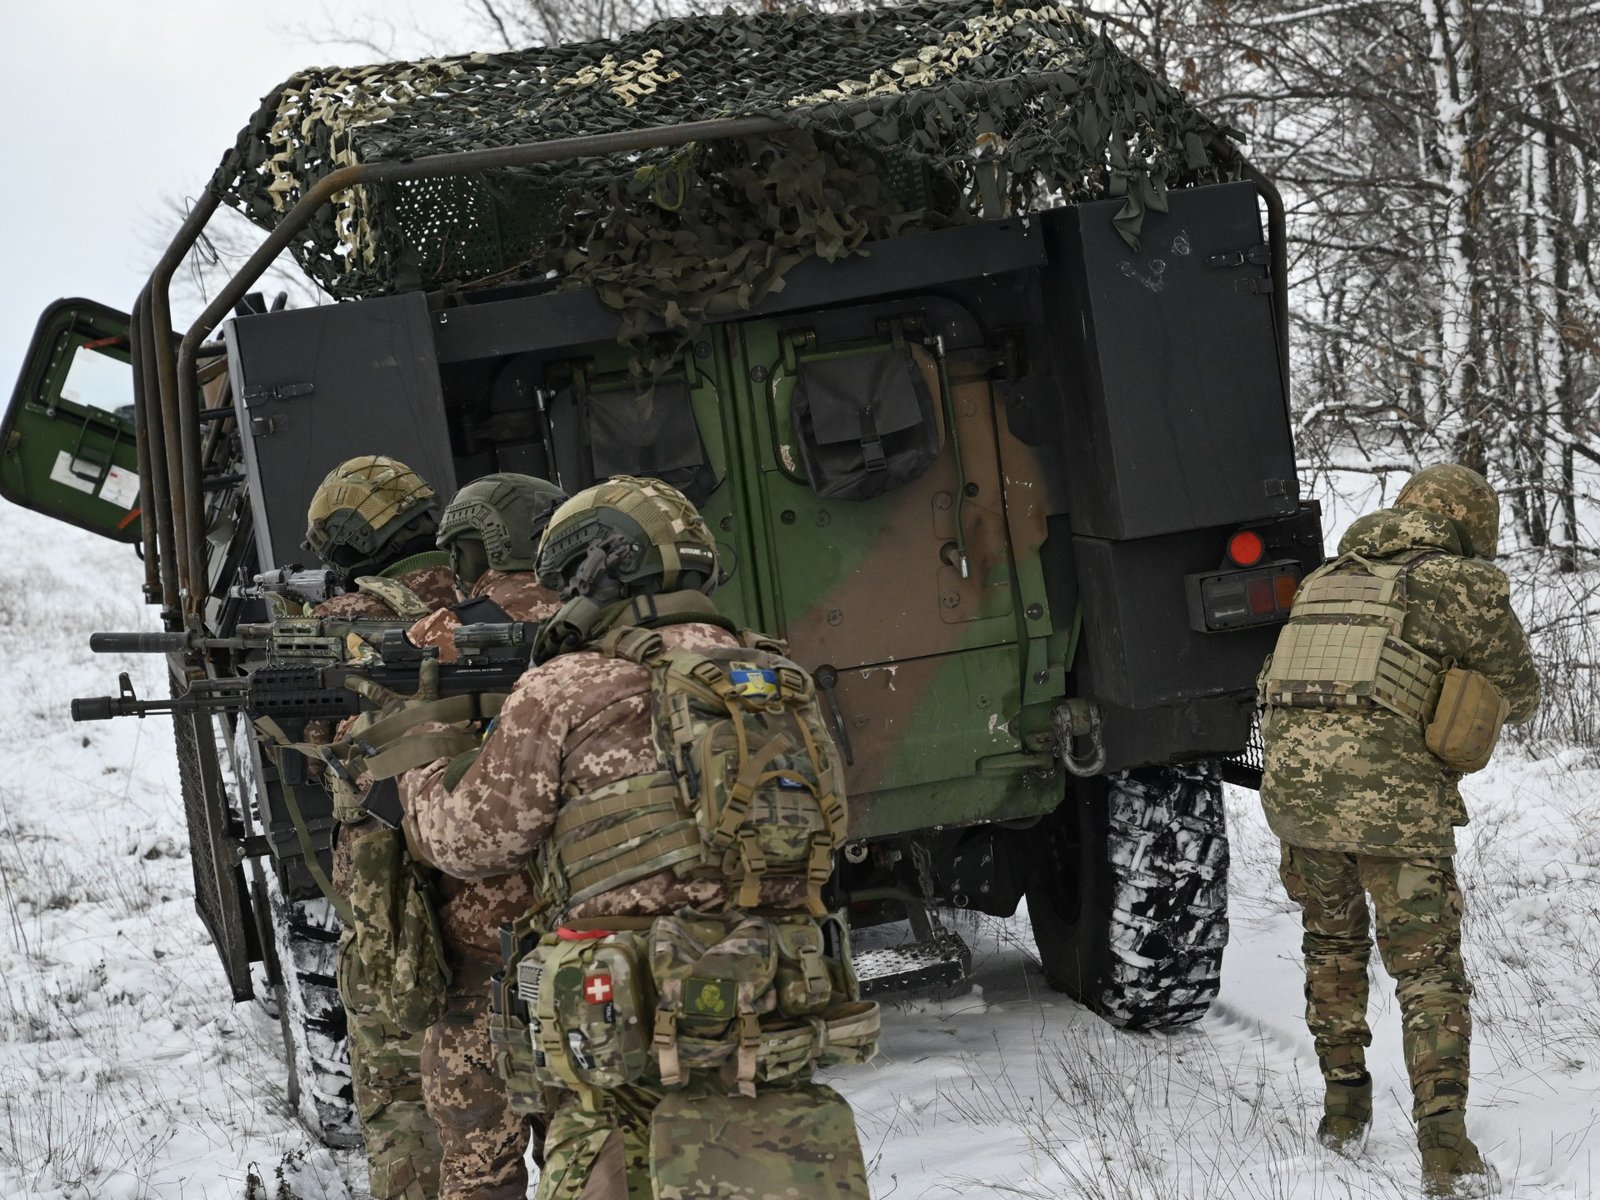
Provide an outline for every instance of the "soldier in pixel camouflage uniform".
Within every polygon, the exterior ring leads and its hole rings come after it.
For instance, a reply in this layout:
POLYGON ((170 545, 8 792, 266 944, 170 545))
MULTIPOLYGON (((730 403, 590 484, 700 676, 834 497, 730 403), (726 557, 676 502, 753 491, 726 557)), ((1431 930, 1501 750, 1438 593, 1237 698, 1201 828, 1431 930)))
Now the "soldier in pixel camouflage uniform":
MULTIPOLYGON (((309 506, 306 546, 353 590, 320 604, 312 615, 364 619, 416 617, 457 600, 449 556, 434 547, 438 501, 431 487, 404 464, 384 456, 364 456, 341 463, 322 481, 309 506)), ((347 928, 341 936, 338 984, 345 1010, 355 1100, 364 1138, 372 1195, 378 1200, 432 1200, 438 1193, 440 1149, 437 1134, 423 1104, 421 1069, 422 1037, 393 1026, 350 968, 354 931, 347 928)), ((350 897, 364 838, 388 836, 388 832, 350 805, 339 805, 339 834, 333 854, 332 884, 339 896, 350 897)), ((328 741, 331 733, 324 722, 306 732, 310 740, 328 741)))
MULTIPOLYGON (((521 678, 480 751, 412 771, 402 781, 408 837, 438 867, 466 879, 514 873, 550 838, 560 808, 597 790, 658 772, 659 760, 652 740, 651 673, 636 662, 577 648, 535 666, 521 678)), ((658 481, 619 478, 580 494, 555 514, 540 551, 541 579, 562 584, 569 606, 589 604, 600 619, 587 636, 623 626, 652 626, 668 648, 706 652, 742 644, 705 595, 716 583, 715 545, 701 518, 679 493, 658 481), (596 574, 584 574, 598 560, 606 565, 596 574)), ((803 1081, 758 1111, 761 1119, 720 1125, 715 1138, 687 1131, 679 1161, 693 1160, 707 1182, 704 1194, 751 1196, 716 1188, 720 1170, 734 1170, 742 1159, 783 1156, 775 1170, 792 1173, 798 1185, 780 1192, 810 1199, 866 1197, 866 1181, 849 1107, 832 1091, 803 1081)), ((651 1197, 651 1117, 663 1097, 661 1082, 648 1079, 603 1091, 592 1108, 569 1093, 549 1119, 539 1200, 641 1200, 651 1197)), ((686 878, 671 870, 660 870, 559 907, 554 921, 587 929, 586 920, 626 921, 693 909, 715 911, 730 901, 730 885, 721 878, 686 878)), ((805 879, 760 878, 758 899, 764 910, 793 910, 804 902, 805 879)))
MULTIPOLYGON (((530 1121, 508 1107, 504 1084, 495 1068, 488 1025, 487 979, 501 961, 497 928, 523 914, 536 900, 531 875, 522 864, 504 873, 467 880, 444 875, 439 882, 439 921, 453 973, 446 1016, 426 1031, 422 1051, 423 1095, 443 1146, 440 1200, 523 1200, 529 1183, 523 1156, 530 1137, 530 1121)), ((441 609, 414 625, 407 636, 418 646, 437 646, 446 662, 456 657, 451 632, 459 624, 503 620, 540 621, 559 607, 557 595, 540 585, 534 571, 537 542, 554 509, 567 498, 555 485, 529 476, 504 473, 486 476, 464 486, 446 509, 437 534, 440 548, 448 551, 467 601, 441 609)))
POLYGON ((1538 706, 1539 682, 1523 630, 1510 605, 1507 577, 1490 563, 1498 538, 1499 500, 1481 475, 1448 464, 1419 471, 1401 490, 1394 507, 1359 518, 1341 540, 1339 559, 1306 579, 1284 632, 1261 674, 1265 765, 1261 796, 1270 826, 1283 842, 1281 875, 1290 897, 1303 907, 1307 1016, 1327 1088, 1319 1139, 1336 1150, 1358 1149, 1371 1120, 1371 1079, 1366 1069, 1370 894, 1383 962, 1396 981, 1426 1191, 1433 1195, 1472 1195, 1488 1186, 1492 1173, 1465 1132, 1470 1040, 1469 990, 1460 950, 1461 900, 1454 867, 1454 827, 1468 822, 1458 785, 1460 774, 1429 750, 1423 734, 1447 664, 1477 672, 1498 691, 1505 720, 1526 722, 1538 706), (1351 667, 1362 635, 1383 652, 1363 670, 1351 667))

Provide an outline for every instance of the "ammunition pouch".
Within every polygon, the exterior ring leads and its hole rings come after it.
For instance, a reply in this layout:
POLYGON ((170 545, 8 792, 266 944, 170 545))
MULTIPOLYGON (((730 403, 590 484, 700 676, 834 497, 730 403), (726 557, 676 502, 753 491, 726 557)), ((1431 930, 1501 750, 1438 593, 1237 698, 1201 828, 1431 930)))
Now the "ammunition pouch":
POLYGON ((815 1067, 866 1062, 876 1051, 880 1017, 875 1003, 857 1001, 846 936, 839 929, 832 954, 822 925, 806 914, 699 913, 685 910, 658 918, 598 918, 545 934, 537 937, 531 917, 502 932, 509 959, 494 984, 493 1038, 497 1062, 514 1107, 538 1112, 550 1090, 575 1091, 586 1108, 599 1109, 603 1091, 648 1079, 676 1089, 696 1078, 753 1098, 759 1086, 805 1079, 815 1067))
POLYGON ((1444 673, 1437 705, 1425 731, 1425 742, 1429 750, 1452 769, 1465 773, 1481 770, 1490 760, 1503 727, 1508 708, 1507 702, 1484 674, 1452 666, 1444 673))

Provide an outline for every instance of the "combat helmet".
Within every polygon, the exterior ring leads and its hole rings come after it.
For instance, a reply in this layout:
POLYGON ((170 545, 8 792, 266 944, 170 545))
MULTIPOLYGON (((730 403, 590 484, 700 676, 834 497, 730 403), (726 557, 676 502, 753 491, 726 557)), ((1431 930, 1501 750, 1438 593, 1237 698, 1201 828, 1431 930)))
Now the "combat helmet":
POLYGON ((1454 520, 1468 539, 1468 553, 1484 558, 1493 558, 1497 550, 1499 525, 1499 499, 1493 488, 1482 475, 1460 464, 1441 464, 1424 468, 1413 475, 1402 488, 1395 502, 1395 508, 1418 508, 1439 513, 1454 520))
POLYGON ((657 479, 618 476, 585 490, 565 502, 553 513, 540 545, 537 568, 540 583, 567 598, 580 595, 609 600, 606 590, 622 597, 693 589, 709 595, 718 583, 716 544, 708 527, 694 506, 680 491, 657 479))
POLYGON ((470 586, 489 569, 506 572, 535 570, 539 541, 553 513, 568 497, 555 483, 527 475, 503 472, 486 475, 463 486, 443 511, 437 530, 437 546, 449 553, 456 576, 470 586))
POLYGON ((332 469, 313 494, 307 513, 308 525, 303 545, 325 563, 348 579, 376 572, 410 554, 432 549, 431 542, 436 526, 438 498, 427 482, 402 462, 380 454, 350 458, 332 469))

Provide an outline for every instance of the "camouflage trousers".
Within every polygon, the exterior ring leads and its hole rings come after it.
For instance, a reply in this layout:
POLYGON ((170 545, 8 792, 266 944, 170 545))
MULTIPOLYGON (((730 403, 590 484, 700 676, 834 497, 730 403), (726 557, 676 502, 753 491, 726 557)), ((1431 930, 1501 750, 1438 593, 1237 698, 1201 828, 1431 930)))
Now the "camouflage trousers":
POLYGON ((538 1132, 528 1118, 509 1109, 504 1085, 496 1069, 490 1039, 487 980, 492 968, 473 962, 457 972, 445 1017, 426 1030, 422 1051, 423 1095, 443 1149, 439 1200, 524 1200, 529 1182, 523 1153, 538 1132))
POLYGON ((537 1200, 681 1200, 712 1195, 742 1200, 792 1196, 806 1200, 869 1200, 866 1172, 849 1104, 833 1089, 809 1081, 764 1088, 755 1100, 729 1094, 726 1085, 691 1083, 687 1089, 665 1092, 657 1085, 641 1084, 606 1091, 599 1112, 588 1112, 572 1097, 551 1118, 537 1200))
POLYGON ((387 1022, 378 1012, 375 999, 350 989, 344 965, 348 939, 340 946, 340 994, 346 1010, 348 1042, 356 1107, 361 1125, 369 1169, 370 1191, 375 1200, 433 1200, 439 1193, 440 1143, 423 1102, 422 1063, 422 1034, 408 1034, 387 1022))
POLYGON ((551 1117, 545 1143, 545 1158, 539 1180, 537 1200, 655 1200, 650 1177, 650 1118, 663 1093, 659 1087, 643 1084, 606 1091, 601 1112, 587 1112, 570 1094, 551 1117))
MULTIPOLYGON (((352 1071, 352 1084, 369 1170, 369 1188, 374 1200, 433 1200, 439 1193, 440 1143, 423 1103, 421 1071, 422 1034, 408 1034, 383 1018, 376 997, 366 993, 356 981, 357 972, 350 971, 352 932, 346 929, 341 936, 336 981, 347 1019, 347 1041, 352 1071)), ((349 897, 354 866, 351 854, 353 838, 343 837, 335 845, 331 883, 339 894, 349 897)))
POLYGON ((1461 956, 1461 898, 1451 858, 1390 858, 1302 848, 1284 843, 1280 874, 1290 897, 1303 907, 1306 1014, 1324 1076, 1335 1081, 1358 1078, 1365 1070, 1365 1049, 1372 1040, 1367 1020, 1368 968, 1372 945, 1367 897, 1371 895, 1379 948, 1385 968, 1394 979, 1402 1016, 1402 1037, 1416 1118, 1466 1106, 1469 1074, 1470 991, 1461 956))

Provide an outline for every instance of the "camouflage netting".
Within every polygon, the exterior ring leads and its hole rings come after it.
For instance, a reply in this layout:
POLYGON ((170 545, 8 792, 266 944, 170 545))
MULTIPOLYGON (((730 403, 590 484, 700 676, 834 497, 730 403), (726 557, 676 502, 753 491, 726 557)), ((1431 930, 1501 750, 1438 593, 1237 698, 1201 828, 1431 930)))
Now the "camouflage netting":
POLYGON ((211 189, 269 230, 316 181, 338 167, 721 117, 774 116, 793 128, 772 136, 348 190, 314 220, 292 249, 306 273, 336 298, 362 297, 410 287, 467 286, 549 274, 566 286, 592 286, 625 317, 624 336, 635 336, 650 316, 681 329, 760 300, 792 265, 813 254, 831 260, 898 232, 1106 197, 1125 197, 1117 224, 1132 243, 1144 210, 1165 208, 1164 191, 1234 176, 1240 159, 1221 131, 1171 86, 1134 61, 1065 7, 1024 8, 980 0, 961 0, 850 14, 777 13, 673 19, 611 41, 299 74, 271 93, 216 172, 211 189))

